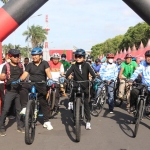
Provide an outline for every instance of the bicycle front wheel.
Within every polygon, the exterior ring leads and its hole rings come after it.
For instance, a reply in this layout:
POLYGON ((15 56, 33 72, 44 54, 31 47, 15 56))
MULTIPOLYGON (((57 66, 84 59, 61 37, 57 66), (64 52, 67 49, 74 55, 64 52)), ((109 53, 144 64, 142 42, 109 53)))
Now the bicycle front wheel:
POLYGON ((80 112, 81 100, 82 99, 78 98, 76 100, 76 106, 75 119, 76 133, 75 131, 76 135, 76 141, 79 142, 80 142, 81 130, 81 119, 80 112))
POLYGON ((27 104, 25 119, 25 143, 29 145, 33 143, 35 135, 35 118, 34 114, 35 106, 35 101, 33 100, 29 100, 27 104))
POLYGON ((140 100, 139 105, 137 108, 139 109, 137 111, 136 109, 135 120, 135 124, 134 133, 134 137, 136 137, 138 130, 141 119, 142 115, 142 113, 144 102, 143 100, 140 100))

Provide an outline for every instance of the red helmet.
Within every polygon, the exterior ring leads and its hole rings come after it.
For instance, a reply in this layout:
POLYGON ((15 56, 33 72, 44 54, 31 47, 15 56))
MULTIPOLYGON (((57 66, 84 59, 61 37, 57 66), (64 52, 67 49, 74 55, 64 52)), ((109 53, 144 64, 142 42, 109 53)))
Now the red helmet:
POLYGON ((132 55, 128 53, 127 55, 126 53, 125 59, 128 58, 132 58, 132 55))
POLYGON ((115 57, 114 54, 110 53, 109 52, 106 56, 106 58, 114 58, 115 57))

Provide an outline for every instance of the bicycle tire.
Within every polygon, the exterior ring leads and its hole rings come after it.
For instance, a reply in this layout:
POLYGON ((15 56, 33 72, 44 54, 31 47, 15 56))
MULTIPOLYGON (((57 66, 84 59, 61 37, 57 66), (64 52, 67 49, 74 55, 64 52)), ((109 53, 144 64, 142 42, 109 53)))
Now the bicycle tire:
POLYGON ((50 112, 49 113, 50 117, 52 117, 54 109, 55 102, 55 98, 56 92, 54 91, 52 91, 50 97, 51 95, 51 101, 50 112))
POLYGON ((75 118, 75 122, 76 132, 75 130, 76 137, 76 141, 79 142, 80 142, 81 132, 81 119, 80 112, 81 100, 82 99, 78 98, 76 100, 76 105, 75 118))
POLYGON ((142 100, 140 100, 139 104, 138 109, 135 116, 135 122, 134 135, 132 136, 136 137, 138 130, 141 118, 142 114, 143 104, 144 106, 144 101, 142 100))
POLYGON ((96 104, 92 104, 92 108, 91 113, 93 116, 98 117, 101 112, 103 109, 106 102, 106 91, 102 90, 96 100, 97 101, 99 102, 96 104))
POLYGON ((114 102, 116 107, 120 107, 122 105, 123 101, 124 100, 122 100, 118 97, 119 89, 118 87, 117 87, 114 92, 114 102))
POLYGON ((34 100, 29 100, 27 104, 25 119, 25 143, 28 145, 32 144, 34 140, 35 134, 35 120, 34 116, 35 102, 34 100))

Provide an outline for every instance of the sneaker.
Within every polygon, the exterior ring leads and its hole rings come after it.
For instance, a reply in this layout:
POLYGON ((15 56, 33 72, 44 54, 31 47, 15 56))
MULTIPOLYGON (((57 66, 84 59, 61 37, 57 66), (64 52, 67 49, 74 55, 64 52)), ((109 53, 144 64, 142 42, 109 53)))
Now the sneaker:
POLYGON ((53 128, 51 124, 51 122, 47 121, 49 122, 44 122, 44 123, 43 127, 46 128, 48 129, 46 130, 52 130, 53 128))
POLYGON ((18 127, 17 130, 18 132, 25 133, 25 131, 24 127, 18 127))
POLYGON ((26 108, 23 108, 20 113, 21 115, 25 115, 26 112, 26 108))
POLYGON ((6 136, 6 132, 5 129, 0 129, 0 136, 6 136))
POLYGON ((15 119, 15 116, 14 116, 11 115, 7 117, 11 120, 15 119))
POLYGON ((90 122, 87 122, 86 125, 86 130, 91 130, 91 126, 90 122))
POLYGON ((114 113, 112 109, 110 112, 110 114, 113 114, 114 113))
POLYGON ((69 102, 68 105, 68 110, 73 110, 73 102, 69 102))

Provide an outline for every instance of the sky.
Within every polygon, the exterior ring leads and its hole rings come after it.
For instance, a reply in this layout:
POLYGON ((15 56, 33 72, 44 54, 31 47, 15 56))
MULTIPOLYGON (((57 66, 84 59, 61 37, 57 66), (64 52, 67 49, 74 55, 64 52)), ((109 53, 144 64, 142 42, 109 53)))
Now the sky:
MULTIPOLYGON (((93 45, 103 42, 109 38, 112 38, 118 35, 125 33, 130 26, 134 26, 138 23, 144 21, 135 13, 121 0, 62 0, 50 0, 33 14, 29 19, 29 26, 34 25, 39 25, 45 27, 46 25, 45 21, 45 17, 47 14, 49 18, 49 22, 48 24, 50 29, 48 37, 49 49, 73 49, 73 46, 87 50, 90 50, 93 45), (42 14, 40 17, 36 15, 42 14)), ((25 42, 25 36, 22 36, 22 33, 27 30, 28 21, 25 21, 18 29, 6 38, 3 42, 4 45, 10 43, 23 46, 27 46, 27 42, 25 42)), ((0 1, 0 7, 3 5, 0 1)))

